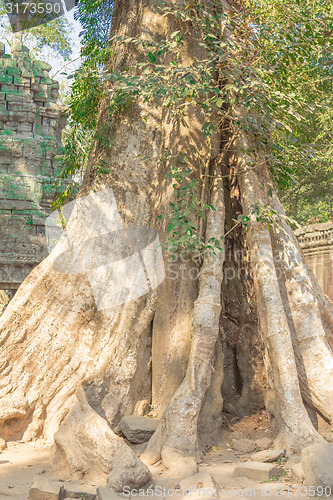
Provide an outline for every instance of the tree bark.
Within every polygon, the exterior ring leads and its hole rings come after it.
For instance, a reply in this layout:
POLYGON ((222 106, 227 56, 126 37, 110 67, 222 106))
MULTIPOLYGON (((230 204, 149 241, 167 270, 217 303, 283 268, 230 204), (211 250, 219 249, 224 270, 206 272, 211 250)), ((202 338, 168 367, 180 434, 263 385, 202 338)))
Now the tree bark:
MULTIPOLYGON (((184 476, 197 472, 197 458, 198 454, 197 429, 199 416, 206 392, 210 385, 213 368, 212 364, 216 342, 219 336, 221 304, 221 286, 223 274, 223 268, 224 252, 213 256, 205 257, 199 278, 199 294, 194 304, 193 315, 194 336, 192 340, 190 356, 185 377, 182 383, 174 395, 164 413, 160 424, 142 457, 145 463, 152 464, 162 458, 164 464, 173 474, 184 476)), ((207 244, 213 238, 220 239, 224 232, 224 193, 221 172, 216 168, 212 189, 211 202, 216 210, 208 215, 206 239, 207 244)))
POLYGON ((253 211, 257 204, 263 209, 262 196, 260 189, 260 180, 259 175, 252 167, 252 159, 244 152, 249 150, 249 143, 245 137, 240 137, 237 142, 236 149, 236 160, 239 172, 239 180, 242 196, 243 212, 250 218, 248 236, 257 302, 259 316, 264 336, 266 340, 271 366, 276 399, 275 409, 280 427, 280 434, 278 440, 291 450, 298 450, 305 446, 323 440, 315 430, 304 407, 301 396, 296 365, 291 336, 276 272, 272 245, 269 230, 265 226, 254 219, 253 211))
MULTIPOLYGON (((252 160, 245 154, 248 138, 239 135, 232 155, 218 130, 211 140, 204 137, 202 129, 206 119, 200 107, 187 101, 181 119, 155 100, 143 103, 133 99, 129 106, 111 118, 107 96, 101 106, 98 128, 104 140, 97 140, 86 174, 75 220, 71 219, 68 234, 75 248, 82 248, 93 240, 98 229, 115 209, 113 194, 119 211, 119 221, 126 229, 131 226, 158 229, 162 242, 168 237, 166 223, 157 224, 157 215, 169 214, 173 193, 171 182, 164 181, 170 162, 159 160, 167 148, 172 152, 172 161, 185 154, 200 187, 200 197, 216 208, 199 227, 207 243, 222 236, 241 212, 250 218, 248 233, 239 238, 235 229, 233 243, 246 261, 246 274, 238 276, 231 285, 226 276, 228 270, 239 265, 233 252, 227 263, 224 253, 204 257, 201 267, 190 260, 173 262, 164 254, 166 278, 160 287, 117 306, 98 308, 100 301, 106 300, 103 294, 97 297, 88 272, 82 273, 82 254, 66 273, 58 267, 61 259, 70 254, 66 237, 61 239, 51 254, 29 275, 0 319, 0 366, 2 377, 0 388, 0 408, 1 436, 29 440, 42 435, 52 441, 55 434, 55 458, 63 471, 83 477, 97 477, 118 490, 127 484, 140 486, 149 476, 147 469, 113 431, 124 414, 144 414, 149 403, 161 417, 161 421, 142 458, 149 465, 161 459, 172 474, 189 475, 196 471, 199 449, 198 431, 203 436, 212 431, 213 420, 221 426, 223 359, 231 349, 239 371, 240 387, 236 388, 235 405, 230 404, 234 393, 229 391, 229 409, 242 416, 253 409, 262 409, 267 378, 263 368, 265 345, 269 355, 269 371, 275 394, 274 412, 280 427, 279 441, 294 451, 321 439, 311 423, 303 404, 302 396, 328 419, 332 419, 332 359, 323 335, 333 324, 333 315, 329 305, 307 269, 293 233, 285 222, 271 231, 253 217, 253 205, 271 203, 260 186, 271 182, 265 169, 254 170, 252 160), (99 193, 111 193, 102 203, 103 217, 94 217, 84 206, 84 198, 98 200, 99 193), (97 165, 109 168, 109 174, 96 175, 97 165), (95 424, 102 437, 99 443, 91 429, 95 424), (277 262, 276 255, 280 250, 284 258, 277 262)), ((157 11, 154 0, 115 0, 112 30, 117 36, 136 37, 158 43, 180 29, 184 35, 184 43, 179 56, 186 67, 207 57, 193 25, 157 11)), ((112 56, 108 64, 110 73, 133 67, 142 53, 119 42, 116 37, 112 42, 112 56)), ((95 261, 111 253, 108 236, 103 232, 101 251, 93 254, 95 261)), ((101 273, 102 291, 107 289, 106 277, 101 273)), ((141 252, 132 242, 131 255, 141 252)), ((271 205, 282 209, 274 195, 271 205)))
MULTIPOLYGON (((275 260, 281 276, 280 283, 286 294, 284 303, 290 307, 286 311, 293 340, 298 372, 303 398, 329 421, 333 422, 333 388, 331 383, 333 375, 333 359, 332 352, 325 337, 325 332, 320 305, 322 293, 311 275, 295 235, 285 219, 285 214, 282 206, 277 197, 273 185, 271 206, 282 216, 279 224, 272 229, 273 244, 279 254, 275 260)), ((267 173, 265 180, 269 181, 267 173)))

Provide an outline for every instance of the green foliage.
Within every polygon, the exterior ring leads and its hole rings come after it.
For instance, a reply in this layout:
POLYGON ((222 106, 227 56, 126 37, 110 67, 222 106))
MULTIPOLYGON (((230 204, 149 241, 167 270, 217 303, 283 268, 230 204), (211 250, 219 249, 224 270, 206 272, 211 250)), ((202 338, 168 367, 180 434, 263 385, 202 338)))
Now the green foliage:
POLYGON ((86 46, 82 51, 83 62, 79 69, 71 77, 73 81, 71 89, 71 93, 68 106, 71 118, 75 123, 80 124, 83 129, 91 132, 96 129, 97 120, 99 108, 103 97, 103 85, 104 81, 101 69, 104 65, 107 55, 108 50, 99 47, 90 43, 90 48, 89 55, 85 56, 86 46))
MULTIPOLYGON (((182 60, 182 50, 184 42, 184 34, 179 30, 172 33, 169 40, 163 40, 159 43, 127 37, 115 37, 111 39, 120 45, 124 44, 136 49, 141 56, 136 62, 131 70, 128 68, 120 73, 112 71, 105 77, 113 83, 110 92, 110 114, 118 113, 134 99, 143 102, 158 101, 159 105, 169 108, 175 115, 183 116, 189 103, 199 106, 207 116, 207 121, 204 125, 204 132, 207 137, 211 136, 214 126, 209 116, 214 111, 220 114, 226 92, 222 89, 217 88, 217 83, 214 74, 216 68, 217 56, 215 52, 209 51, 207 59, 195 61, 189 68, 182 60), (170 55, 174 57, 167 63, 166 56, 170 59, 170 55)), ((213 19, 213 23, 221 36, 218 20, 213 19)), ((186 19, 193 21, 192 17, 187 14, 186 19)), ((179 11, 174 9, 170 11, 175 14, 179 11)), ((165 14, 170 12, 168 8, 165 14)))
POLYGON ((264 117, 262 124, 267 131, 263 147, 270 152, 268 158, 288 214, 302 224, 327 221, 332 215, 331 201, 333 184, 332 141, 332 77, 333 9, 331 1, 322 1, 294 0, 288 3, 271 0, 260 3, 254 0, 250 2, 250 10, 252 14, 252 22, 256 27, 255 45, 258 49, 258 57, 254 68, 267 87, 267 94, 271 101, 270 105, 263 107, 262 92, 258 91, 258 97, 261 101, 260 118, 264 117))
POLYGON ((109 41, 109 33, 111 21, 113 0, 80 0, 75 7, 74 18, 80 21, 82 28, 81 36, 83 47, 81 53, 82 61, 82 65, 73 76, 72 90, 69 105, 72 120, 80 125, 87 131, 95 131, 100 104, 103 96, 104 74, 103 69, 109 53, 108 45, 109 41))
MULTIPOLYGON (((330 2, 291 1, 286 4, 276 0, 259 1, 254 0, 247 3, 247 10, 223 15, 220 2, 214 2, 217 8, 214 12, 204 1, 194 6, 178 4, 177 8, 164 2, 161 8, 164 14, 171 14, 196 26, 200 43, 205 49, 206 59, 196 61, 188 68, 182 61, 183 32, 179 31, 172 33, 169 39, 154 43, 128 37, 114 39, 119 43, 134 47, 142 55, 135 68, 106 76, 112 82, 110 114, 119 113, 135 100, 145 102, 154 100, 182 119, 189 102, 201 108, 208 119, 203 127, 204 137, 209 138, 218 127, 227 128, 236 107, 247 111, 231 124, 233 129, 242 129, 256 136, 262 155, 270 166, 278 189, 286 191, 286 205, 291 215, 295 216, 295 203, 288 204, 290 190, 302 185, 309 195, 307 201, 310 207, 316 187, 322 204, 325 193, 329 198, 333 178, 331 128, 332 67, 329 63, 332 52, 332 6, 330 2), (235 36, 228 40, 223 37, 222 28, 225 24, 235 36), (219 117, 214 122, 211 117, 213 113, 219 117), (217 81, 216 70, 220 74, 217 81)), ((201 247, 204 243, 196 241, 198 230, 194 220, 201 217, 203 208, 195 194, 193 178, 180 188, 175 186, 177 203, 173 203, 168 232, 172 232, 168 243, 173 246, 176 239, 183 248, 185 241, 189 249, 201 247)), ((269 225, 276 214, 268 214, 264 206, 256 219, 269 225)), ((194 177, 185 167, 183 176, 194 177)), ((309 210, 303 207, 303 220, 309 210)), ((170 168, 179 175, 178 166, 170 168)), ((306 194, 302 201, 306 206, 306 194)))
MULTIPOLYGON (((68 78, 72 80, 71 93, 67 103, 68 107, 69 121, 67 130, 64 136, 64 151, 60 158, 65 167, 62 174, 63 178, 70 176, 74 177, 74 181, 64 192, 59 194, 54 205, 56 207, 60 207, 72 196, 76 186, 75 182, 78 178, 82 178, 95 139, 103 140, 103 134, 96 128, 99 109, 104 95, 103 89, 105 76, 103 69, 109 53, 108 44, 113 2, 112 0, 80 0, 75 7, 74 18, 80 21, 82 28, 81 36, 83 44, 81 52, 82 63, 78 70, 68 78)), ((99 173, 106 173, 104 165, 96 165, 95 170, 99 173)))
POLYGON ((66 61, 70 58, 72 52, 70 40, 71 31, 72 27, 65 17, 62 16, 49 23, 32 28, 28 32, 23 34, 23 43, 27 44, 31 43, 31 56, 38 58, 43 49, 48 49, 53 55, 57 54, 66 61))
MULTIPOLYGON (((265 225, 268 229, 279 226, 279 222, 283 219, 293 228, 300 227, 297 222, 286 215, 279 213, 271 208, 269 204, 262 205, 258 203, 252 207, 252 215, 255 220, 265 225)), ((242 222, 246 229, 247 222, 242 222)))
MULTIPOLYGON (((108 55, 108 41, 113 1, 107 0, 80 0, 75 7, 74 18, 80 21, 82 28, 81 36, 83 44, 81 52, 82 63, 78 70, 68 78, 72 80, 71 93, 67 102, 69 119, 63 139, 64 147, 63 153, 59 158, 65 166, 62 173, 61 178, 71 177, 73 181, 64 192, 59 193, 54 204, 54 208, 60 208, 68 199, 72 198, 77 188, 77 182, 83 179, 83 175, 92 149, 94 140, 98 137, 101 131, 96 129, 98 113, 103 96, 103 87, 104 83, 103 68, 108 55)), ((96 165, 95 169, 99 174, 108 172, 100 165, 96 165)))
POLYGON ((24 222, 28 225, 33 226, 33 222, 34 223, 32 215, 30 215, 26 218, 26 222, 24 222))
POLYGON ((74 16, 75 19, 80 21, 82 28, 81 37, 82 35, 82 41, 85 47, 83 50, 88 55, 87 47, 92 43, 102 48, 107 48, 109 41, 110 29, 112 16, 113 0, 79 0, 76 5, 74 16))
MULTIPOLYGON (((111 37, 118 49, 137 54, 137 59, 130 66, 116 71, 113 67, 104 68, 109 54, 104 30, 99 40, 98 21, 93 13, 105 3, 91 0, 81 2, 80 19, 84 27, 84 62, 75 77, 70 105, 73 120, 85 131, 96 133, 97 114, 105 91, 104 81, 109 80, 109 112, 111 117, 123 112, 132 105, 149 102, 165 108, 187 128, 191 125, 187 122, 186 111, 190 104, 200 109, 205 117, 202 133, 208 144, 215 131, 222 130, 226 135, 244 131, 255 137, 258 145, 257 157, 269 164, 277 187, 281 191, 289 215, 303 223, 315 216, 321 220, 327 220, 331 213, 330 195, 333 181, 332 146, 332 76, 333 6, 329 0, 312 0, 246 0, 244 8, 223 13, 221 1, 217 0, 197 2, 160 2, 157 7, 165 15, 171 15, 186 22, 195 36, 192 43, 201 45, 205 56, 188 66, 184 57, 186 33, 176 30, 167 39, 155 42, 129 37, 111 37), (225 38, 225 32, 233 33, 231 37, 225 38)), ((198 162, 189 164, 188 159, 176 153, 163 159, 169 166, 167 181, 172 182, 176 199, 170 206, 167 227, 169 235, 167 246, 173 252, 177 248, 182 251, 199 252, 222 250, 222 241, 211 241, 207 247, 203 241, 202 221, 213 207, 206 203, 200 191, 207 159, 197 154, 198 162)), ((266 207, 253 207, 253 218, 269 226, 276 223, 281 215, 266 207)), ((246 228, 248 221, 242 214, 233 227, 241 224, 246 228)), ((258 168, 261 162, 252 160, 248 168, 258 168)), ((109 15, 112 10, 110 2, 107 7, 109 15)))
MULTIPOLYGON (((222 251, 223 235, 219 241, 217 238, 212 238, 205 244, 200 236, 197 225, 197 219, 206 219, 207 212, 216 209, 211 205, 199 202, 198 193, 197 185, 199 181, 194 178, 194 172, 190 166, 187 156, 179 155, 176 161, 172 162, 173 165, 166 176, 166 180, 171 180, 174 192, 174 196, 175 202, 170 202, 171 216, 161 215, 157 218, 168 218, 167 231, 170 235, 166 242, 166 248, 173 257, 178 252, 185 254, 194 254, 202 256, 207 253, 216 255, 218 251, 222 251)), ((171 153, 168 149, 163 156, 163 160, 170 159, 171 153)))
POLYGON ((83 173, 88 161, 89 154, 93 145, 92 135, 86 135, 79 123, 73 122, 71 118, 70 121, 64 132, 63 143, 64 141, 64 146, 62 154, 57 157, 61 161, 64 166, 58 182, 59 189, 63 184, 63 180, 70 178, 71 182, 67 184, 65 190, 60 190, 52 206, 53 209, 57 209, 62 207, 68 199, 72 199, 76 195, 78 188, 78 184, 82 181, 83 173))

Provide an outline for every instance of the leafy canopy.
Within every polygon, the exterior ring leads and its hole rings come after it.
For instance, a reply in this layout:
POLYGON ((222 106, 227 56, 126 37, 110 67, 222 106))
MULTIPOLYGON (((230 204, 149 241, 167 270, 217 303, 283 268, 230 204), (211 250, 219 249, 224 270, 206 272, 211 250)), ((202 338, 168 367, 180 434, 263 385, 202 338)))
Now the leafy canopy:
MULTIPOLYGON (((190 67, 185 64, 183 45, 186 34, 179 30, 157 43, 128 37, 112 38, 116 46, 126 45, 130 51, 134 49, 141 55, 132 66, 121 71, 104 66, 110 51, 107 44, 113 2, 98 0, 82 0, 76 13, 83 26, 83 64, 75 76, 69 108, 74 125, 101 137, 101 132, 96 129, 99 106, 104 96, 108 95, 110 116, 116 115, 135 102, 153 101, 166 108, 180 119, 186 120, 185 110, 190 103, 200 107, 207 118, 203 126, 204 139, 208 141, 217 129, 232 133, 236 130, 245 130, 256 137, 259 152, 251 168, 257 168, 263 159, 268 162, 289 214, 303 222, 315 214, 320 218, 327 219, 330 208, 324 208, 325 200, 329 201, 333 181, 331 121, 332 105, 332 74, 333 4, 327 0, 245 0, 242 6, 223 14, 220 0, 204 0, 200 2, 159 2, 157 6, 165 15, 172 15, 195 26, 198 42, 205 48, 205 59, 195 60, 190 67), (225 28, 234 34, 231 38, 225 38, 225 28), (109 86, 104 85, 105 79, 110 82, 109 86), (239 109, 246 112, 236 114, 239 109)), ((168 229, 170 248, 178 247, 205 250, 202 238, 202 220, 213 207, 206 203, 200 189, 205 171, 206 159, 198 157, 197 166, 189 165, 187 158, 163 152, 161 157, 170 165, 168 177, 173 183, 176 193, 176 203, 170 206, 168 229)), ((220 242, 213 242, 218 249, 220 242)), ((262 220, 264 215, 256 214, 262 220)))
MULTIPOLYGON (((61 178, 71 177, 75 180, 82 178, 83 172, 86 167, 96 132, 98 114, 103 95, 103 88, 105 79, 104 72, 104 66, 109 53, 108 45, 112 13, 113 0, 79 0, 74 10, 74 18, 80 21, 82 28, 80 35, 82 41, 81 58, 81 66, 68 78, 72 81, 70 98, 68 100, 68 125, 64 134, 64 150, 60 158, 64 166, 61 178)), ((55 209, 61 206, 72 196, 76 189, 75 182, 68 186, 65 192, 61 193, 54 204, 55 209)))
MULTIPOLYGON (((333 4, 329 1, 294 0, 289 2, 272 0, 263 2, 249 1, 249 9, 252 17, 251 21, 255 27, 255 43, 257 50, 256 70, 263 81, 269 85, 269 98, 274 93, 275 98, 272 102, 276 112, 268 114, 268 125, 271 129, 268 143, 271 153, 270 161, 280 193, 281 198, 289 215, 302 224, 313 222, 325 222, 332 217, 333 163, 332 118, 333 74, 332 57, 333 35, 333 4)), ((260 115, 264 116, 264 108, 260 115)))

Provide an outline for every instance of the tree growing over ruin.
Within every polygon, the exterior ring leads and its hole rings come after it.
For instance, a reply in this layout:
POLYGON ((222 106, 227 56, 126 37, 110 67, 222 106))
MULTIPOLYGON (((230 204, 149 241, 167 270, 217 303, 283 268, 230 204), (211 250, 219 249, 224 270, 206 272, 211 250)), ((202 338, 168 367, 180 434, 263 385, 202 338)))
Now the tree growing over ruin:
MULTIPOLYGON (((158 288, 116 307, 98 309, 88 272, 83 273, 80 251, 74 259, 72 249, 82 248, 93 238, 103 235, 95 261, 110 253, 110 239, 103 232, 103 220, 94 221, 88 204, 78 202, 68 233, 74 248, 68 248, 68 240, 62 237, 50 255, 28 276, 1 319, 1 363, 2 377, 0 398, 1 436, 19 436, 27 440, 41 435, 54 440, 57 466, 73 475, 106 479, 118 491, 126 484, 139 486, 149 479, 148 465, 161 460, 171 473, 188 475, 196 470, 200 445, 211 436, 218 436, 222 426, 222 410, 241 416, 266 407, 275 418, 278 430, 277 441, 293 451, 322 440, 305 409, 320 414, 331 423, 333 416, 333 361, 331 347, 332 307, 308 269, 299 246, 277 196, 273 178, 283 174, 276 129, 293 133, 291 125, 302 118, 299 111, 315 105, 296 92, 283 93, 281 86, 288 50, 282 50, 293 26, 294 32, 289 53, 306 59, 319 67, 331 48, 328 4, 293 1, 293 7, 267 1, 268 7, 216 0, 197 2, 173 0, 158 4, 152 0, 115 0, 113 8, 109 58, 105 67, 106 82, 98 117, 95 140, 80 195, 96 201, 107 219, 113 212, 113 192, 124 227, 156 227, 163 245, 165 278, 158 288), (124 414, 143 414, 150 403, 162 419, 140 460, 117 434, 117 425, 124 414), (58 265, 67 259, 70 272, 63 272, 58 265), (101 203, 98 193, 106 193, 101 203)), ((126 243, 130 255, 142 250, 133 238, 126 243)), ((100 273, 101 286, 107 286, 105 274, 100 273)))
POLYGON ((14 43, 22 43, 30 48, 32 57, 37 58, 42 56, 44 51, 55 54, 65 61, 69 60, 72 50, 70 40, 71 25, 64 17, 58 18, 48 23, 42 25, 30 27, 24 31, 14 33, 11 28, 7 15, 6 6, 0 5, 0 37, 10 46, 14 43))

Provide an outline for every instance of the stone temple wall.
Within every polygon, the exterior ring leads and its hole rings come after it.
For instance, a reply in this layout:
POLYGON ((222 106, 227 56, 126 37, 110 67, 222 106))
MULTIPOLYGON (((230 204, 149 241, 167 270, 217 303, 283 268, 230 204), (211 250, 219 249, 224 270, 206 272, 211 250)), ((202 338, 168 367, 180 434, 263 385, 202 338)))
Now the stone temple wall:
POLYGON ((63 110, 57 103, 59 88, 59 83, 49 77, 50 65, 40 61, 31 60, 28 49, 21 44, 12 47, 11 55, 6 54, 4 44, 0 42, 0 289, 15 290, 29 273, 45 256, 46 248, 44 242, 44 222, 51 209, 51 204, 58 190, 62 188, 56 185, 61 171, 61 166, 55 157, 60 151, 62 130, 66 122, 63 110))
POLYGON ((322 289, 333 303, 333 222, 318 224, 313 224, 296 231, 297 236, 309 267, 316 277, 318 282, 322 289))

